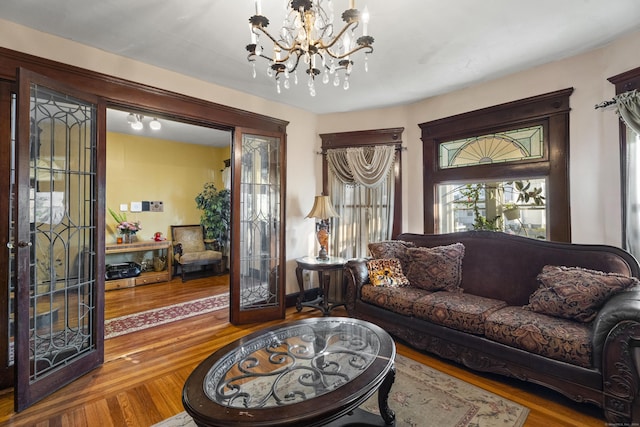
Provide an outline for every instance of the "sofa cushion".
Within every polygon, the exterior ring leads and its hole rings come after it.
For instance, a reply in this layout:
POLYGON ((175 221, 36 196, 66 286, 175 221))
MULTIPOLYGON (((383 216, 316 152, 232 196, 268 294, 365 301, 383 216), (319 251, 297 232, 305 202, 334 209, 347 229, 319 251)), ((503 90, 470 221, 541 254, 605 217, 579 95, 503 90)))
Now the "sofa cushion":
POLYGON ((548 315, 570 319, 582 322, 591 322, 596 316, 599 309, 611 296, 628 288, 638 284, 637 278, 617 274, 572 267, 552 266, 546 265, 538 276, 540 287, 530 296, 528 304, 523 308, 548 315))
POLYGON ((222 259, 222 253, 217 251, 207 250, 202 251, 190 253, 185 253, 184 255, 176 254, 175 259, 181 264, 187 264, 207 262, 217 261, 222 259))
POLYGON ((394 258, 399 259, 403 271, 405 275, 408 267, 408 260, 407 249, 411 247, 415 247, 415 243, 398 240, 388 240, 386 241, 369 243, 368 248, 372 258, 383 259, 389 259, 394 258))
POLYGON ((448 246, 408 248, 407 253, 410 259, 408 267, 405 271, 411 285, 424 289, 433 291, 442 290, 453 292, 463 292, 460 286, 462 279, 462 262, 465 251, 464 245, 460 243, 455 243, 448 246))
POLYGON ((484 334, 485 325, 485 321, 488 315, 501 308, 507 306, 506 302, 498 300, 467 294, 446 292, 440 291, 428 295, 421 298, 414 303, 413 310, 415 317, 455 329, 479 335, 484 334))
POLYGON ((397 258, 392 258, 390 259, 376 259, 368 261, 367 266, 369 273, 370 283, 375 286, 408 286, 409 282, 403 273, 400 262, 397 258))
POLYGON ((173 241, 174 239, 174 245, 181 244, 183 253, 194 252, 200 252, 206 250, 203 238, 203 234, 201 226, 190 226, 188 227, 176 227, 173 232, 174 234, 173 241))
POLYGON ((368 284, 364 284, 361 289, 361 299, 366 302, 389 310, 401 314, 408 316, 413 316, 413 306, 415 301, 429 294, 431 292, 412 287, 378 287, 368 284))
POLYGON ((519 307, 510 306, 501 309, 489 315, 485 323, 485 337, 501 343, 547 357, 577 365, 587 368, 591 368, 592 350, 590 338, 590 328, 585 324, 530 311, 519 307))

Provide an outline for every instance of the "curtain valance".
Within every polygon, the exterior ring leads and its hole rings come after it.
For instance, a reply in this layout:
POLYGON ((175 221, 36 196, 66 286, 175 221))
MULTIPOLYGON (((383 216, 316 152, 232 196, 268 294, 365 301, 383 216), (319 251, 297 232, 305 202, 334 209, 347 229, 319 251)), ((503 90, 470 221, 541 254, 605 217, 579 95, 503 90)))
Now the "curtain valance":
POLYGON ((394 145, 382 145, 373 147, 354 147, 343 149, 333 149, 327 150, 327 162, 333 174, 344 184, 361 185, 371 188, 381 185, 392 169, 395 161, 395 151, 396 149, 394 145))
POLYGON ((616 102, 618 113, 627 126, 639 135, 640 135, 640 93, 636 90, 635 90, 618 95, 614 99, 616 102))

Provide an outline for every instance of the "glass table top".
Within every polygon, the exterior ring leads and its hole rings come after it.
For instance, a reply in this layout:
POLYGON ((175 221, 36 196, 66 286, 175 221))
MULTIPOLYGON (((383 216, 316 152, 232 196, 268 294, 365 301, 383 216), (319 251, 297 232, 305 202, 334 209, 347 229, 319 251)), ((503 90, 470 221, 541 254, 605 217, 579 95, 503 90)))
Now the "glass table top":
POLYGON ((367 369, 380 353, 381 340, 377 333, 362 322, 346 318, 325 318, 312 323, 287 325, 246 341, 217 361, 206 374, 203 385, 205 394, 210 400, 226 407, 245 408, 267 408, 292 404, 317 397, 337 389, 351 381, 367 369))
POLYGON ((306 265, 312 266, 335 265, 343 265, 347 262, 346 258, 339 257, 335 257, 331 256, 325 259, 319 259, 316 257, 306 256, 295 260, 299 263, 306 265))

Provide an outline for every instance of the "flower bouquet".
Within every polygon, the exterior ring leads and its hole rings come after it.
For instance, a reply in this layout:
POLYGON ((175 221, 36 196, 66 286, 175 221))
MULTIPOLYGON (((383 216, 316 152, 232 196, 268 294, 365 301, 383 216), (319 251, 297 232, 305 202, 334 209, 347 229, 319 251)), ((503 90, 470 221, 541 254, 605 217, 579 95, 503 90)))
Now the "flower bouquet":
POLYGON ((128 221, 125 213, 118 214, 109 208, 109 212, 116 222, 118 223, 116 227, 117 231, 124 236, 129 237, 135 234, 142 229, 141 225, 139 221, 128 221))

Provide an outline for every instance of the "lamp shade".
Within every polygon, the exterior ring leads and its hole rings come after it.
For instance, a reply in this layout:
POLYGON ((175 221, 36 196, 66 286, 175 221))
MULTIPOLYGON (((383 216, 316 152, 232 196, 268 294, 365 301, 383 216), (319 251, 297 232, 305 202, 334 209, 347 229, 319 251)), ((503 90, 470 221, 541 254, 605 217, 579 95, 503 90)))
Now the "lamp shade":
POLYGON ((326 219, 339 216, 335 210, 330 200, 329 196, 320 195, 322 196, 315 196, 314 205, 309 213, 306 218, 326 219))

